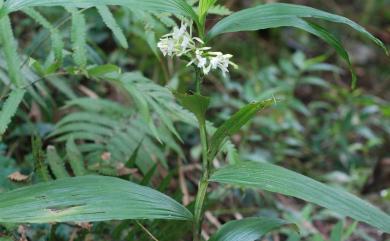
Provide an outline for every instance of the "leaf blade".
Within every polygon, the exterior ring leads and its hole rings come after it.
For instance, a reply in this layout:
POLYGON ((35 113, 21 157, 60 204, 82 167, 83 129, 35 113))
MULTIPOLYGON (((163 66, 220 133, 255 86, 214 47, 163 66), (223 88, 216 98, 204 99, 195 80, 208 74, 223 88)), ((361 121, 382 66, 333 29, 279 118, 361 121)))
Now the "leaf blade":
POLYGON ((211 138, 210 142, 209 151, 209 160, 212 160, 217 154, 225 139, 226 138, 232 135, 240 130, 242 126, 243 126, 251 119, 261 110, 271 105, 276 100, 270 99, 268 100, 251 103, 247 105, 241 109, 219 127, 216 131, 211 138))
POLYGON ((270 3, 239 11, 223 19, 212 28, 209 33, 209 37, 211 38, 222 33, 266 29, 268 24, 273 24, 278 21, 282 21, 286 18, 312 18, 325 20, 338 23, 345 24, 349 26, 362 34, 384 49, 387 54, 388 51, 384 44, 377 38, 367 31, 366 29, 355 22, 347 18, 310 7, 301 5, 282 3, 270 3))
POLYGON ((351 194, 341 190, 334 188, 292 171, 270 164, 249 162, 245 162, 237 165, 233 165, 216 171, 212 176, 210 180, 216 182, 254 187, 269 191, 299 198, 304 200, 332 210, 344 215, 369 224, 385 232, 390 232, 390 217, 379 209, 351 194))
POLYGON ((10 95, 5 102, 0 112, 0 139, 2 138, 1 137, 5 132, 7 128, 10 123, 13 116, 15 115, 19 105, 20 105, 26 92, 24 89, 16 89, 12 91, 10 95))
POLYGON ((29 187, 19 189, 6 193, 0 194, 0 222, 5 223, 33 223, 66 222, 105 221, 110 220, 143 219, 192 220, 192 214, 184 207, 169 197, 150 188, 141 186, 118 178, 99 176, 81 176, 83 177, 67 178, 51 182, 43 183, 29 187))
POLYGON ((268 233, 288 223, 284 220, 272 218, 258 217, 248 218, 229 222, 225 224, 211 237, 209 241, 242 241, 259 240, 263 236, 268 233))

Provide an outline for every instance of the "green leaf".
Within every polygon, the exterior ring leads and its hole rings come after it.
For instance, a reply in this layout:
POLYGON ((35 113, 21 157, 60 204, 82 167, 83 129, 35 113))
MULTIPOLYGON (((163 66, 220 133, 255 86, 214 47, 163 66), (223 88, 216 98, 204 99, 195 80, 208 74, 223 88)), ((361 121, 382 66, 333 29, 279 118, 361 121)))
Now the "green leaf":
POLYGON ((274 192, 302 199, 316 204, 334 211, 342 215, 348 216, 371 225, 385 232, 390 233, 390 217, 379 209, 351 194, 339 189, 333 188, 310 178, 284 168, 269 164, 263 163, 245 162, 237 165, 233 165, 216 171, 211 177, 211 181, 230 184, 240 185, 259 188, 267 191, 274 192))
POLYGON ((222 33, 243 31, 247 31, 263 29, 273 27, 280 21, 285 21, 286 19, 299 18, 311 18, 320 19, 347 25, 359 32, 383 48, 387 52, 385 45, 378 39, 357 23, 347 18, 320 10, 306 6, 282 3, 272 3, 270 4, 266 4, 243 10, 235 13, 225 18, 216 24, 209 32, 209 37, 214 37, 222 33))
POLYGON ((175 92, 173 93, 179 102, 183 107, 191 112, 195 115, 199 122, 204 124, 206 120, 205 116, 210 103, 210 98, 196 94, 191 95, 175 92))
POLYGON ((67 178, 23 188, 0 194, 0 223, 37 223, 60 222, 85 222, 115 220, 138 219, 192 220, 192 214, 184 207, 169 197, 161 193, 149 188, 116 178, 100 176, 82 176, 84 177, 67 178))
POLYGON ((126 38, 122 30, 116 21, 114 17, 111 12, 107 6, 97 6, 97 9, 107 27, 112 31, 114 35, 117 39, 123 48, 128 48, 128 43, 126 38))
POLYGON ((2 109, 0 111, 0 139, 2 138, 1 137, 5 132, 7 128, 10 123, 12 118, 15 114, 23 98, 26 91, 23 89, 16 89, 11 92, 9 96, 3 105, 2 109))
POLYGON ((64 48, 64 44, 61 35, 56 27, 55 27, 43 16, 37 11, 35 9, 31 8, 25 8, 23 12, 33 19, 49 31, 50 31, 52 44, 52 48, 57 61, 61 64, 63 59, 63 54, 62 52, 64 48))
POLYGON ((48 146, 47 149, 47 160, 54 175, 57 179, 60 179, 68 177, 69 175, 66 170, 65 168, 65 164, 61 157, 58 154, 54 146, 48 146))
POLYGON ((275 100, 271 99, 268 100, 251 103, 247 105, 240 110, 218 128, 212 137, 210 142, 209 151, 209 160, 213 160, 216 155, 217 155, 223 144, 225 139, 226 138, 231 136, 237 132, 250 120, 261 110, 266 108, 273 104, 275 100))
POLYGON ((40 180, 47 181, 51 180, 50 175, 48 171, 48 169, 45 163, 45 154, 42 147, 42 141, 39 136, 33 136, 31 140, 32 147, 32 151, 34 162, 34 173, 36 173, 40 180))
POLYGON ((266 234, 287 224, 285 220, 269 218, 259 217, 254 218, 248 218, 240 220, 231 221, 223 225, 221 229, 208 240, 211 241, 253 241, 261 239, 266 234))
POLYGON ((84 162, 83 157, 80 151, 76 145, 74 140, 73 138, 69 138, 66 144, 66 148, 67 158, 71 167, 73 171, 76 176, 81 176, 85 175, 85 173, 84 162))
POLYGON ((87 42, 86 38, 87 28, 85 19, 84 15, 77 10, 77 9, 68 7, 67 10, 71 13, 72 17, 71 36, 73 55, 73 57, 75 64, 82 68, 86 66, 87 64, 87 51, 86 53, 87 45, 86 41, 87 42))
POLYGON ((29 7, 44 7, 42 6, 51 7, 55 6, 76 7, 85 8, 94 6, 113 5, 118 5, 127 7, 132 9, 132 10, 136 9, 149 11, 166 12, 185 16, 190 17, 195 21, 197 21, 197 15, 192 8, 186 1, 182 0, 116 0, 10 0, 3 4, 8 13, 12 12, 29 7))
POLYGON ((17 52, 17 43, 14 37, 10 20, 8 16, 4 16, 4 17, 0 19, 0 41, 8 69, 9 76, 13 84, 17 87, 21 87, 25 83, 24 78, 21 72, 20 64, 21 62, 19 56, 17 52))

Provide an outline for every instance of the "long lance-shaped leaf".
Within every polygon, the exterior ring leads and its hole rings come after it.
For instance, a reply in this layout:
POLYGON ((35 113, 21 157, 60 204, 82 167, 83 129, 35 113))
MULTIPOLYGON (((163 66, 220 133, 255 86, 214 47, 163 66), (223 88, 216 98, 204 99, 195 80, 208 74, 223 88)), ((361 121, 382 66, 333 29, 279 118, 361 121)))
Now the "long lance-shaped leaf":
POLYGON ((216 156, 221 148, 223 143, 226 138, 231 136, 237 132, 250 120, 261 110, 271 105, 275 101, 272 99, 251 103, 247 105, 240 110, 218 128, 212 137, 210 141, 209 150, 209 155, 208 157, 210 161, 216 156))
POLYGON ((11 191, 6 193, 0 194, 0 223, 33 223, 66 222, 103 221, 110 220, 141 219, 192 220, 192 214, 184 207, 169 197, 155 190, 113 177, 95 176, 82 176, 84 177, 67 178, 51 182, 44 183, 11 191))
POLYGON ((390 217, 379 209, 351 194, 339 189, 331 187, 300 174, 272 164, 248 162, 244 162, 239 164, 230 166, 216 171, 211 177, 211 181, 259 188, 267 191, 274 192, 302 199, 316 204, 334 211, 342 215, 348 216, 371 225, 385 232, 390 233, 390 217))
POLYGON ((253 218, 248 218, 240 220, 231 221, 223 225, 209 240, 210 241, 252 241, 261 239, 266 234, 287 224, 289 224, 285 221, 280 219, 260 217, 255 217, 253 218))
POLYGON ((269 4, 266 4, 243 10, 235 13, 223 19, 212 28, 208 34, 210 38, 222 33, 244 31, 250 31, 269 28, 272 27, 279 22, 285 20, 285 18, 289 19, 297 17, 302 18, 309 18, 322 19, 328 21, 335 22, 347 25, 359 32, 383 48, 387 52, 385 45, 381 41, 366 30, 366 29, 355 22, 347 18, 310 7, 299 5, 280 3, 273 3, 269 4))
POLYGON ((11 93, 8 98, 5 102, 0 112, 0 139, 2 138, 1 137, 5 132, 12 118, 15 114, 23 98, 26 91, 23 89, 16 89, 11 92, 11 93))
POLYGON ((3 5, 8 13, 12 12, 28 7, 36 7, 45 6, 50 7, 54 6, 77 7, 81 7, 79 8, 107 5, 118 5, 127 7, 133 9, 138 9, 150 11, 167 12, 171 13, 190 17, 197 22, 197 15, 189 4, 184 0, 9 0, 3 5))

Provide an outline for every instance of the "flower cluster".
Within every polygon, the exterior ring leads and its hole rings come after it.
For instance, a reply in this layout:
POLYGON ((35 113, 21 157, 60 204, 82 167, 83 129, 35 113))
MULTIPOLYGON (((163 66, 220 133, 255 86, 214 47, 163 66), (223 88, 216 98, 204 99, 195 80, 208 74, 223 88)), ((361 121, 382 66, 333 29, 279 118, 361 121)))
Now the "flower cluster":
POLYGON ((204 47, 204 42, 199 38, 192 36, 192 31, 188 32, 188 26, 186 23, 182 23, 180 28, 174 26, 173 32, 163 36, 158 43, 158 47, 164 56, 177 57, 186 56, 191 59, 187 66, 193 65, 199 68, 206 75, 212 70, 219 69, 224 76, 229 70, 229 66, 231 65, 235 67, 237 66, 229 60, 234 56, 228 54, 224 54, 220 52, 212 52, 210 47, 204 47))

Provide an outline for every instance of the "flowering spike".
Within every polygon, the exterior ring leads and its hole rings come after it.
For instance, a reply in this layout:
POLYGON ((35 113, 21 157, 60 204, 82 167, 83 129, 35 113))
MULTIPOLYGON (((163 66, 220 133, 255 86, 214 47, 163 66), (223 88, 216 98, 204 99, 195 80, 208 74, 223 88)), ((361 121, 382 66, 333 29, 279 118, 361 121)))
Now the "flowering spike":
POLYGON ((160 50, 164 56, 176 57, 180 57, 184 55, 190 58, 190 62, 186 66, 188 67, 194 65, 198 68, 202 70, 203 74, 206 75, 212 70, 219 69, 224 76, 229 72, 229 66, 238 67, 234 64, 230 60, 233 56, 229 54, 224 54, 220 52, 209 51, 213 48, 209 47, 205 47, 203 40, 197 37, 192 37, 192 28, 190 23, 190 32, 187 31, 188 27, 188 23, 182 22, 180 27, 174 27, 172 32, 163 36, 158 43, 157 46, 160 50))

